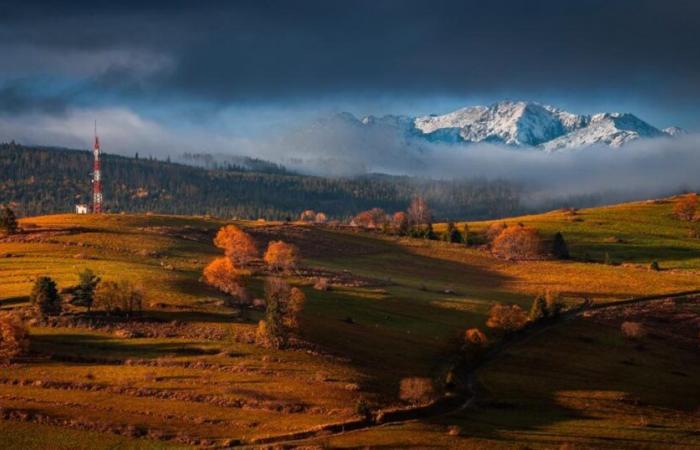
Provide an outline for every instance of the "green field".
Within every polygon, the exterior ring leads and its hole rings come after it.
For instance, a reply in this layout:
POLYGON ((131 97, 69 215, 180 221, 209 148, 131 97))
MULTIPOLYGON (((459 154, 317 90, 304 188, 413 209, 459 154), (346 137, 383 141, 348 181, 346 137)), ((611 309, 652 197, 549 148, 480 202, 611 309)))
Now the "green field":
MULTIPOLYGON (((140 336, 123 337, 118 327, 32 327, 31 356, 10 367, 0 369, 0 399, 3 410, 25 414, 0 421, 0 439, 7 448, 113 448, 235 444, 356 418, 355 403, 364 398, 375 408, 403 406, 397 395, 400 379, 420 375, 442 380, 457 338, 467 327, 484 327, 487 311, 493 302, 516 303, 528 308, 533 296, 547 289, 559 291, 570 305, 589 297, 603 303, 640 295, 700 289, 700 240, 688 237, 687 225, 671 217, 672 200, 579 211, 576 215, 560 212, 507 220, 534 225, 545 237, 562 230, 575 260, 514 262, 498 260, 484 250, 463 245, 388 236, 357 230, 258 222, 241 222, 263 247, 271 239, 290 241, 300 248, 306 270, 291 278, 309 297, 302 319, 303 348, 280 351, 265 350, 249 343, 261 311, 244 314, 223 305, 224 296, 200 282, 203 267, 220 253, 210 241, 223 222, 213 218, 146 215, 47 216, 22 219, 23 233, 0 242, 0 308, 25 308, 34 278, 44 274, 56 279, 60 288, 76 284, 78 271, 89 267, 104 279, 129 279, 144 287, 147 306, 140 336), (312 289, 316 274, 335 280, 330 292, 312 289), (649 261, 657 259, 663 271, 648 271, 649 261), (618 264, 597 263, 606 254, 618 264)), ((640 367, 614 365, 635 349, 614 330, 575 322, 567 323, 513 349, 478 372, 479 383, 493 400, 449 418, 432 419, 326 438, 319 444, 407 446, 545 446, 568 441, 596 447, 595 436, 607 436, 611 447, 670 444, 696 445, 691 414, 670 422, 639 406, 609 417, 597 409, 589 411, 580 397, 593 396, 592 408, 631 395, 643 396, 647 380, 634 378, 640 367), (574 363, 600 366, 581 383, 574 363), (640 414, 662 423, 657 426, 633 426, 640 414), (444 429, 458 423, 464 437, 449 436, 444 429), (542 354, 550 355, 557 370, 546 372, 542 354)), ((682 406, 671 402, 692 396, 698 386, 685 383, 651 400, 651 407, 675 411, 682 406)), ((640 366, 655 371, 664 361, 655 359, 675 350, 662 342, 653 342, 640 366)), ((261 297, 261 279, 253 279, 250 289, 261 297)), ((677 381, 678 375, 659 373, 661 382, 677 381)), ((469 224, 476 236, 487 223, 469 224)))

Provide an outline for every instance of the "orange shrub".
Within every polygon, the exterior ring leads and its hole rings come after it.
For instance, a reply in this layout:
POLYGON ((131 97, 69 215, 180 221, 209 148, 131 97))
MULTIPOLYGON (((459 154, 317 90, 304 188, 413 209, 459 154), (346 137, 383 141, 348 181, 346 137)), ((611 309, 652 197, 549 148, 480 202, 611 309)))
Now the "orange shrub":
POLYGON ((678 200, 674 206, 673 212, 675 216, 682 220, 686 221, 690 221, 694 220, 697 208, 698 203, 698 199, 696 194, 689 194, 678 200))
POLYGON ((276 270, 282 270, 286 271, 292 269, 297 265, 299 256, 297 247, 291 244, 286 243, 282 241, 271 241, 269 244, 264 256, 264 261, 272 268, 276 270))
POLYGON ((300 315, 304 308, 306 297, 302 290, 296 287, 292 287, 290 291, 284 320, 285 326, 292 330, 298 330, 300 325, 300 315))
POLYGON ((471 328, 466 330, 464 338, 465 343, 471 345, 483 347, 487 344, 488 340, 486 336, 480 329, 476 328, 471 328))
POLYGON ((401 235, 405 235, 408 231, 410 226, 409 221, 408 215, 404 212, 400 211, 401 212, 396 212, 393 216, 392 221, 392 225, 394 229, 397 233, 401 235))
POLYGON ((12 313, 5 312, 0 314, 0 365, 9 364, 13 358, 21 355, 27 351, 29 346, 29 334, 26 326, 18 316, 12 313))
POLYGON ((218 289, 223 292, 233 296, 238 297, 242 300, 248 299, 242 284, 244 277, 248 275, 247 271, 237 269, 229 257, 219 257, 210 263, 203 271, 203 276, 206 283, 218 289))
POLYGON ((214 240, 214 244, 218 247, 224 250, 225 254, 238 264, 245 265, 259 256, 258 250, 253 238, 238 227, 234 225, 227 225, 219 230, 214 240))
POLYGON ((492 306, 489 312, 489 317, 486 323, 488 327, 500 330, 507 334, 518 330, 524 327, 528 320, 528 317, 525 311, 518 305, 504 305, 499 303, 492 306))
POLYGON ((542 243, 539 234, 536 229, 517 225, 508 227, 502 230, 500 234, 493 240, 492 249, 493 254, 501 258, 512 260, 522 260, 535 259, 542 256, 542 243))
POLYGON ((492 223, 487 229, 485 233, 486 234, 486 238, 489 243, 492 243, 501 232, 507 228, 506 224, 502 222, 498 223, 492 223))
POLYGON ((326 214, 322 212, 317 212, 319 213, 316 213, 314 221, 317 223, 325 223, 329 220, 328 219, 326 214))
POLYGON ((315 211, 311 210, 304 210, 300 215, 299 220, 303 222, 311 222, 315 221, 317 215, 315 211))

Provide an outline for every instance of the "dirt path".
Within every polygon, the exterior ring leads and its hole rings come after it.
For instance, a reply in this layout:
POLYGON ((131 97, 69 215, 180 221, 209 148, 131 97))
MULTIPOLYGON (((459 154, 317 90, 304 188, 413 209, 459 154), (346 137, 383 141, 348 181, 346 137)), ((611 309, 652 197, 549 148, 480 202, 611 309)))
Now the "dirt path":
POLYGON ((507 348, 525 342, 555 326, 578 317, 581 313, 667 299, 677 299, 700 295, 700 290, 693 290, 666 294, 637 297, 610 303, 595 304, 577 308, 564 312, 557 320, 533 325, 492 347, 480 361, 470 369, 466 376, 469 381, 466 391, 459 395, 446 396, 428 405, 399 409, 381 411, 381 420, 369 419, 359 419, 324 425, 288 434, 256 439, 235 448, 250 448, 276 446, 292 446, 300 445, 312 439, 321 437, 326 438, 352 432, 382 427, 424 419, 456 414, 470 408, 476 399, 476 394, 473 382, 476 370, 497 359, 507 348))

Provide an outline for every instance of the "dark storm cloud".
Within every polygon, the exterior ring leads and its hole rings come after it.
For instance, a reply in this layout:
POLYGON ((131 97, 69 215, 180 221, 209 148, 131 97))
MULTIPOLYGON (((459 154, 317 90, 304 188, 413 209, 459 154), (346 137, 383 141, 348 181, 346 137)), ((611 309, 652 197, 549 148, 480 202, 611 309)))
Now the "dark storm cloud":
POLYGON ((643 96, 686 105, 696 103, 700 94, 700 48, 697 44, 700 25, 700 1, 599 0, 464 1, 257 1, 229 2, 75 2, 57 7, 51 2, 0 6, 0 43, 7 58, 0 66, 12 73, 8 59, 16 55, 29 71, 55 74, 57 66, 25 61, 11 50, 31 48, 42 54, 69 54, 76 62, 64 70, 82 72, 86 88, 135 96, 178 97, 221 103, 243 100, 302 99, 339 95, 478 95, 523 92, 531 93, 606 92, 643 96), (117 70, 107 64, 113 54, 142 55, 133 67, 123 60, 117 70), (144 57, 169 62, 144 68, 144 57))

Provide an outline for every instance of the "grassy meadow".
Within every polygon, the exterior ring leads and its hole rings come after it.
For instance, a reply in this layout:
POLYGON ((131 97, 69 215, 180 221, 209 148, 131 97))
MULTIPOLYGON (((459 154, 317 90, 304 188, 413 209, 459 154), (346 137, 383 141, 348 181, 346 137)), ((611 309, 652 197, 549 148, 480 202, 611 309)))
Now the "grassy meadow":
MULTIPOLYGON (((263 349, 249 343, 261 311, 240 312, 224 305, 224 295, 200 282, 203 267, 220 254, 211 238, 224 221, 212 218, 147 215, 56 215, 21 219, 24 233, 0 241, 0 309, 25 307, 35 277, 49 274, 62 288, 77 284, 79 271, 89 267, 105 280, 128 279, 143 286, 147 303, 142 335, 124 335, 118 327, 31 327, 31 355, 17 364, 0 368, 0 403, 4 411, 19 411, 25 418, 0 420, 0 440, 5 448, 151 448, 239 444, 357 417, 354 406, 362 398, 375 407, 398 406, 398 381, 407 376, 442 378, 456 338, 468 327, 483 327, 488 310, 494 302, 515 303, 527 308, 536 294, 548 289, 558 291, 572 305, 590 297, 601 303, 634 296, 700 289, 700 240, 688 237, 687 225, 671 217, 672 199, 509 219, 507 223, 523 222, 538 228, 545 237, 561 230, 575 259, 513 262, 496 259, 484 250, 459 244, 395 237, 355 230, 261 222, 241 222, 263 248, 269 240, 281 239, 298 245, 307 271, 290 279, 308 295, 300 329, 307 347, 281 351, 263 349), (314 273, 337 280, 328 292, 312 289, 314 273), (663 270, 655 272, 646 267, 656 259, 663 270), (606 252, 616 264, 603 264, 606 252)), ((675 411, 688 405, 668 404, 651 397, 650 406, 628 405, 623 394, 638 394, 649 387, 649 379, 634 374, 662 366, 664 356, 691 357, 661 342, 653 342, 638 366, 616 364, 635 348, 612 329, 579 322, 567 323, 510 350, 507 356, 479 370, 478 382, 493 400, 454 417, 430 419, 328 438, 315 443, 336 446, 461 446, 479 448, 525 445, 539 447, 561 442, 599 443, 627 446, 696 443, 690 414, 668 421, 655 407, 675 411), (464 437, 449 436, 444 429, 458 423, 464 437), (581 380, 581 364, 599 365, 581 380), (636 424, 641 414, 662 427, 636 424), (625 403, 624 415, 610 412, 625 403), (605 379, 618 380, 606 388, 605 379)), ((698 386, 688 384, 668 394, 670 401, 680 401, 698 386)), ((249 287, 255 296, 262 296, 262 280, 255 278, 249 287)), ((489 223, 469 223, 476 237, 489 223)), ((664 372, 658 375, 663 382, 678 381, 678 376, 664 372)))

